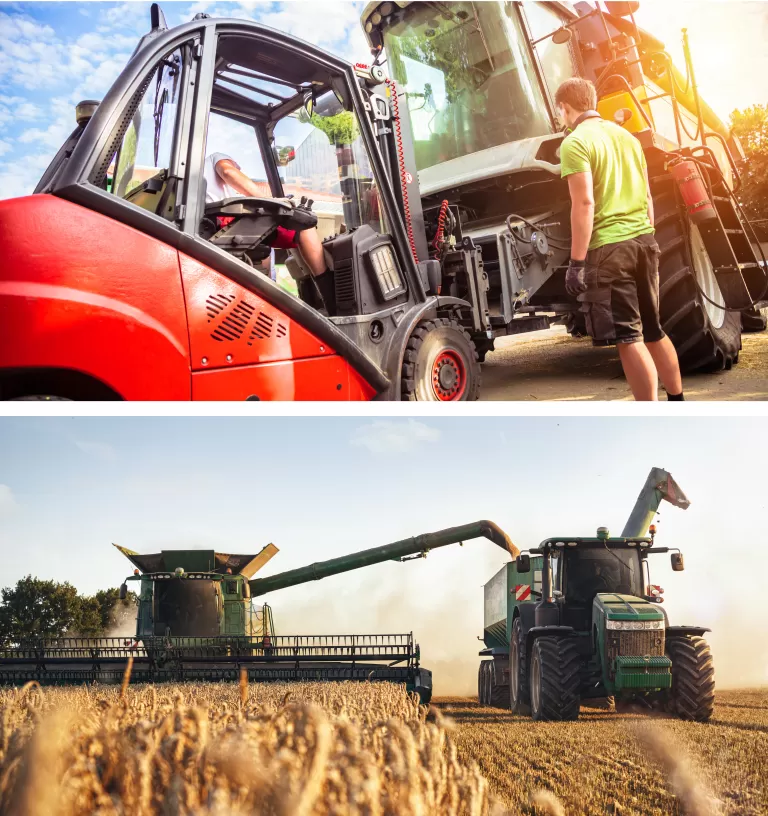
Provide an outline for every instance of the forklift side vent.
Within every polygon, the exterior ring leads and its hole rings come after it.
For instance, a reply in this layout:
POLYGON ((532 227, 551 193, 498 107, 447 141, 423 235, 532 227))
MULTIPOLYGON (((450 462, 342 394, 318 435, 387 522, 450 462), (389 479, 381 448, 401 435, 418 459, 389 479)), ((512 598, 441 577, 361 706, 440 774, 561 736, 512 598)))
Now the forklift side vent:
POLYGON ((255 339, 266 339, 271 336, 274 320, 269 316, 260 312, 252 329, 248 340, 248 344, 251 345, 255 339))
POLYGON ((235 299, 235 295, 210 295, 206 301, 206 309, 208 314, 209 322, 220 315, 223 310, 235 299))
POLYGON ((211 334, 212 338, 219 341, 228 340, 236 340, 240 338, 246 330, 251 319, 255 311, 254 307, 244 301, 239 301, 219 324, 211 334))

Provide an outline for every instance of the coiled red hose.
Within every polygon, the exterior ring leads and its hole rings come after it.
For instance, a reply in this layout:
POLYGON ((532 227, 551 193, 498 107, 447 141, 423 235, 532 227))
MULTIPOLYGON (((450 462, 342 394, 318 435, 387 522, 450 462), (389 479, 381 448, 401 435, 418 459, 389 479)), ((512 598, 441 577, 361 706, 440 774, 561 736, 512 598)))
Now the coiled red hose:
POLYGON ((437 228, 434 240, 432 245, 438 258, 440 253, 444 237, 444 229, 449 203, 447 200, 443 200, 441 203, 437 224, 437 228))
POLYGON ((412 218, 409 203, 407 185, 408 187, 407 174, 404 157, 402 133, 400 123, 399 107, 396 84, 393 79, 387 79, 386 84, 391 88, 393 103, 394 123, 397 157, 400 174, 400 178, 403 196, 403 203, 407 234, 409 243, 415 262, 419 262, 412 224, 412 218))

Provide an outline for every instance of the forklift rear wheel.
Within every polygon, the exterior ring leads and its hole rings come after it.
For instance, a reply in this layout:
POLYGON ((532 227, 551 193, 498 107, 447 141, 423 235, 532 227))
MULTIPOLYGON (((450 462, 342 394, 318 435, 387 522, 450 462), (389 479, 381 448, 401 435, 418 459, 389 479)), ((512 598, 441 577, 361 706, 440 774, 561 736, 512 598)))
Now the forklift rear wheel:
POLYGON ((668 334, 676 348, 683 373, 729 369, 737 362, 741 344, 741 315, 737 312, 728 312, 718 307, 725 305, 709 256, 697 227, 685 221, 680 209, 671 176, 666 175, 652 185, 655 216, 656 239, 660 249, 659 268, 660 317, 663 329, 668 334), (708 300, 701 294, 702 290, 707 296, 708 300))
POLYGON ((530 680, 531 715, 535 721, 569 721, 578 719, 580 705, 579 691, 580 673, 580 659, 575 644, 568 638, 540 637, 535 642, 531 653, 530 680))
POLYGON ((741 313, 742 328, 742 332, 747 332, 751 333, 764 331, 768 325, 768 306, 760 309, 754 308, 741 313))
POLYGON ((402 399, 410 401, 472 401, 478 398, 480 383, 480 368, 476 349, 469 335, 454 318, 436 318, 422 321, 415 328, 408 341, 405 352, 402 373, 402 399))
POLYGON ((691 636, 689 637, 672 637, 667 639, 666 652, 672 663, 672 688, 666 693, 666 708, 668 712, 684 720, 703 722, 709 721, 713 714, 715 694, 714 667, 709 645, 702 637, 691 636))
POLYGON ((510 642, 510 710, 516 714, 530 714, 527 674, 525 663, 525 645, 520 618, 516 618, 513 624, 510 642))

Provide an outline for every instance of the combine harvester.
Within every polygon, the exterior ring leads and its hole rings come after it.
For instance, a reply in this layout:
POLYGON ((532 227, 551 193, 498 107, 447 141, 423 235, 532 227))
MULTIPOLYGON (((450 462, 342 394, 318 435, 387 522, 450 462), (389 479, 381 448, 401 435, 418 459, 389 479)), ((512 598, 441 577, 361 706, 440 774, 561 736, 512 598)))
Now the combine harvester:
POLYGON ((479 538, 489 539, 514 558, 520 551, 494 522, 482 521, 422 535, 263 578, 252 578, 279 550, 271 543, 255 555, 230 555, 207 550, 170 550, 144 556, 118 546, 136 568, 121 587, 121 599, 127 596, 129 582, 136 582, 139 597, 135 638, 116 637, 96 638, 69 637, 22 642, 11 648, 0 649, 0 685, 18 685, 34 679, 43 685, 94 682, 119 683, 132 657, 131 682, 236 680, 244 669, 251 681, 343 680, 398 682, 418 693, 422 702, 429 703, 432 689, 431 671, 420 666, 420 651, 411 634, 289 636, 276 634, 269 604, 254 608, 252 601, 274 591, 386 561, 403 561, 425 556, 430 550, 479 538))
POLYGON ((478 692, 480 703, 531 715, 536 720, 576 720, 582 699, 615 697, 617 705, 632 703, 666 711, 686 720, 705 722, 712 717, 714 702, 714 669, 710 649, 702 635, 709 630, 703 627, 671 625, 661 604, 663 589, 650 583, 648 555, 671 552, 671 569, 682 572, 685 563, 679 549, 655 546, 655 527, 650 525, 662 499, 685 510, 690 503, 668 472, 654 467, 650 473, 620 537, 611 537, 606 527, 598 528, 596 537, 552 536, 503 567, 484 587, 484 644, 478 678, 478 692))
POLYGON ((524 2, 386 2, 367 4, 361 21, 375 57, 372 65, 355 65, 284 33, 250 21, 198 16, 170 30, 158 5, 151 6, 151 27, 102 101, 86 100, 76 107, 77 125, 41 178, 32 196, 0 202, 0 399, 331 400, 391 399, 448 401, 477 399, 480 387, 480 364, 498 337, 543 329, 560 320, 575 335, 585 334, 587 316, 564 288, 570 245, 570 199, 558 156, 564 135, 554 113, 553 96, 562 79, 580 75, 596 82, 599 113, 636 135, 647 159, 660 253, 660 314, 685 372, 729 369, 738 361, 742 331, 766 328, 768 268, 737 197, 744 154, 735 136, 699 96, 686 39, 686 77, 673 64, 662 43, 634 23, 635 2, 524 2), (338 202, 338 215, 319 224, 327 273, 315 280, 296 249, 286 261, 300 294, 294 297, 257 269, 283 230, 301 231, 317 225, 312 199, 338 202), (264 196, 207 201, 204 167, 215 146, 207 138, 217 129, 257 162, 264 196))

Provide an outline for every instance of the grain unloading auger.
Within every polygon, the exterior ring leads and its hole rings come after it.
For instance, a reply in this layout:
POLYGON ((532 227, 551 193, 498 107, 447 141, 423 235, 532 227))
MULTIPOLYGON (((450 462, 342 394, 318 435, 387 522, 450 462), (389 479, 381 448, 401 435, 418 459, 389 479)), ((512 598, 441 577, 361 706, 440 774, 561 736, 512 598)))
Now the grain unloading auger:
POLYGON ((520 551, 495 523, 486 520, 425 534, 263 578, 252 578, 279 550, 271 543, 255 555, 234 555, 205 550, 168 550, 146 556, 117 547, 136 567, 121 589, 121 597, 127 596, 128 582, 138 582, 138 611, 135 637, 63 638, 23 642, 0 651, 0 684, 18 684, 33 680, 47 684, 120 681, 129 658, 134 658, 130 681, 235 680, 244 668, 252 681, 303 680, 371 680, 403 683, 427 702, 431 695, 431 671, 420 666, 420 651, 411 634, 333 635, 276 635, 270 606, 254 607, 251 600, 277 590, 391 560, 399 561, 424 556, 433 549, 480 538, 490 539, 514 558, 520 551))
POLYGON ((663 589, 650 583, 648 556, 673 551, 670 564, 675 572, 684 570, 683 555, 675 548, 656 546, 652 520, 663 499, 684 510, 690 503, 668 472, 654 467, 650 473, 620 537, 611 537, 607 528, 599 527, 595 537, 558 536, 549 538, 503 567, 485 586, 485 620, 478 685, 480 703, 530 714, 537 720, 575 720, 578 716, 582 699, 614 697, 618 706, 628 703, 666 711, 685 720, 708 721, 714 704, 714 667, 709 647, 702 635, 709 630, 703 627, 671 625, 662 604, 663 589))

